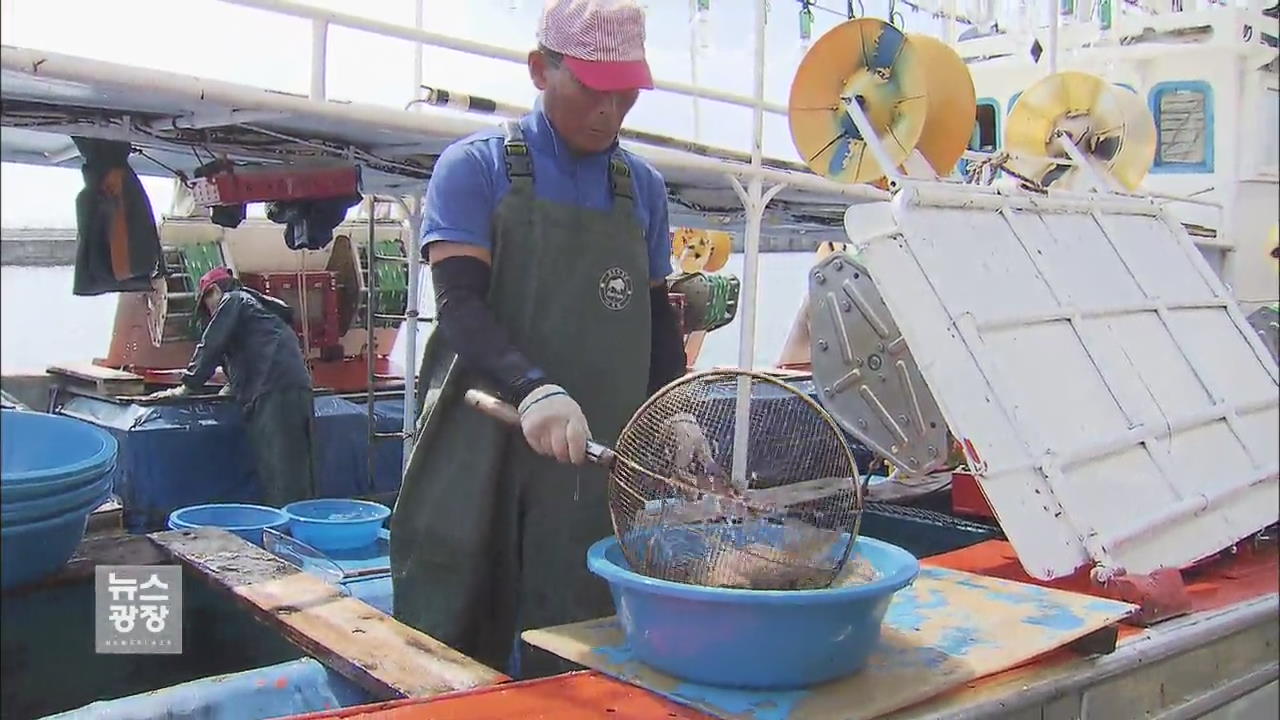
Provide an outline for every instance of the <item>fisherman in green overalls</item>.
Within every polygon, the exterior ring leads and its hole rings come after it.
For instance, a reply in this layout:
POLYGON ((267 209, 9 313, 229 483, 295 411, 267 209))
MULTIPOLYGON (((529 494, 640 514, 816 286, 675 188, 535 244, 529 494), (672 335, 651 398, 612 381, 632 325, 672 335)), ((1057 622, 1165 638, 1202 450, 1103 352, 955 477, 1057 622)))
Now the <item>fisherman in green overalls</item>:
POLYGON ((584 567, 588 545, 611 534, 606 472, 583 462, 587 438, 610 445, 648 394, 685 372, 685 355, 664 280, 671 270, 666 188, 662 177, 646 161, 618 147, 618 132, 640 89, 653 87, 644 52, 644 11, 634 0, 549 0, 540 19, 537 49, 528 55, 529 74, 541 94, 532 112, 505 127, 466 138, 442 152, 427 188, 421 236, 436 295, 438 329, 429 340, 421 370, 419 434, 392 519, 392 557, 396 618, 491 666, 525 678, 567 670, 568 664, 518 642, 518 631, 613 614, 608 588, 584 567), (464 405, 462 394, 473 387, 498 394, 520 409, 521 429, 516 431, 464 405))

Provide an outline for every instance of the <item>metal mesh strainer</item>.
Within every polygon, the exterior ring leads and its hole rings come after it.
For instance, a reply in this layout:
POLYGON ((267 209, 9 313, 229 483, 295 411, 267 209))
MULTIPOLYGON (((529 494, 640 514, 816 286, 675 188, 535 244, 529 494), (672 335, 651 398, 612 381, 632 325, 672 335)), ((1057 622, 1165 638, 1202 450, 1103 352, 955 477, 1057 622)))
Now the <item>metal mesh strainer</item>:
MULTIPOLYGON (((638 572, 660 579, 707 586, 759 589, 811 589, 829 586, 842 571, 855 541, 864 501, 863 490, 851 449, 835 422, 821 406, 789 385, 767 375, 741 370, 714 370, 689 375, 661 389, 635 413, 621 433, 614 451, 592 443, 587 452, 591 459, 610 468, 609 503, 615 533, 629 565, 638 572)), ((468 403, 502 420, 519 423, 513 408, 475 391, 467 394, 468 403)))

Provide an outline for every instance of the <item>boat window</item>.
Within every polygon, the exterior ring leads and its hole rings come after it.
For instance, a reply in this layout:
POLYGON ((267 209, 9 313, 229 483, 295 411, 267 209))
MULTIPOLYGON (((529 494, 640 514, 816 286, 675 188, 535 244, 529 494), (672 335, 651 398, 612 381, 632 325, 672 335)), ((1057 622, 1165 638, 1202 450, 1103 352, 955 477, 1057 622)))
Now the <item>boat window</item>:
POLYGON ((1153 87, 1150 96, 1150 107, 1157 129, 1157 146, 1153 172, 1162 173, 1213 173, 1213 121, 1212 90, 1206 82, 1161 82, 1153 87))
POLYGON ((976 122, 969 146, 970 150, 981 152, 995 152, 999 147, 999 105, 996 100, 989 98, 980 98, 977 103, 977 111, 976 122))

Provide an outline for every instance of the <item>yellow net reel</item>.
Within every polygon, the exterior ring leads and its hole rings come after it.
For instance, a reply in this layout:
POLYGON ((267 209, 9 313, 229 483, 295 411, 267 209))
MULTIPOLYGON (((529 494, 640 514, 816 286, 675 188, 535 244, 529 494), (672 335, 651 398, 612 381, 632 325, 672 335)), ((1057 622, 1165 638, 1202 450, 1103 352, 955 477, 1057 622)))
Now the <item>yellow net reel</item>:
POLYGON ((1136 94, 1092 74, 1068 71, 1048 76, 1033 85, 1020 95, 1007 120, 1004 142, 1005 149, 1012 157, 1005 165, 1012 171, 1043 186, 1059 182, 1070 183, 1081 171, 1065 161, 1069 157, 1059 144, 1060 136, 1069 139, 1088 158, 1100 165, 1126 189, 1132 191, 1138 188, 1153 164, 1156 146, 1156 128, 1150 111, 1136 94))
POLYGON ((678 228, 672 234, 672 252, 677 269, 683 273, 696 273, 700 272, 713 273, 722 269, 726 264, 732 249, 732 236, 727 232, 685 228, 678 228))
POLYGON ((789 104, 789 119, 793 142, 802 159, 815 173, 843 183, 874 183, 886 175, 847 111, 854 104, 861 108, 890 160, 900 168, 916 150, 938 176, 949 174, 963 154, 971 135, 976 111, 976 97, 971 76, 962 59, 952 49, 932 37, 904 33, 896 27, 878 19, 863 18, 840 24, 822 36, 806 54, 793 80, 789 104))

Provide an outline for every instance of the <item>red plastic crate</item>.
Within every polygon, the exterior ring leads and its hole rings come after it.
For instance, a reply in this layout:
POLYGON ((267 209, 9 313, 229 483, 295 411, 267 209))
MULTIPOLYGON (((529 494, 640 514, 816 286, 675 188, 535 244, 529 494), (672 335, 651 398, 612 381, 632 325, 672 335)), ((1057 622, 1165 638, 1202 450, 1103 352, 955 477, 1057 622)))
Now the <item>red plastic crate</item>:
POLYGON ((198 178, 193 182, 192 194, 196 203, 202 207, 260 202, 329 198, 357 194, 360 187, 360 174, 358 166, 345 166, 333 167, 299 168, 237 168, 233 171, 219 172, 207 178, 198 178))

